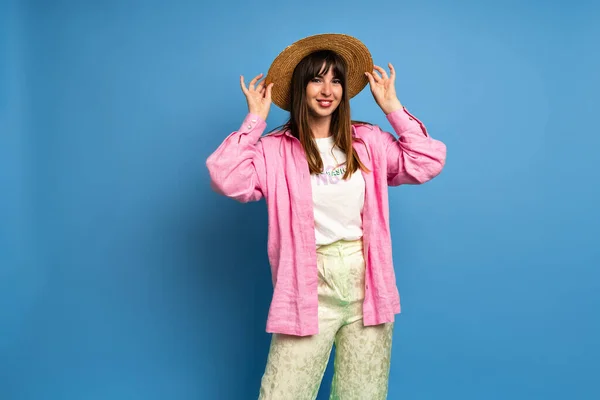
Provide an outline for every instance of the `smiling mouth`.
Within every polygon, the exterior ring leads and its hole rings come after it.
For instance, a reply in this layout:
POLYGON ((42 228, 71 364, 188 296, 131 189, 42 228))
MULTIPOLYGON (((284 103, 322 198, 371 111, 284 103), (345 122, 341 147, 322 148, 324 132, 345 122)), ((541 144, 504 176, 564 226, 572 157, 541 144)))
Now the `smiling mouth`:
POLYGON ((322 107, 328 107, 332 105, 332 101, 330 100, 317 100, 318 104, 322 107))

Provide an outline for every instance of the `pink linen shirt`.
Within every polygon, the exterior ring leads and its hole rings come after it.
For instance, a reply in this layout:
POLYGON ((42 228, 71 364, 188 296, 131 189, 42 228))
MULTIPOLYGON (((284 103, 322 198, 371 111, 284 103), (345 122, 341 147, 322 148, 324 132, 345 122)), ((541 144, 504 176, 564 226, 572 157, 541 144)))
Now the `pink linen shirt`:
MULTIPOLYGON (((206 161, 211 180, 211 187, 218 193, 241 202, 257 201, 264 197, 267 203, 268 217, 268 257, 272 271, 273 294, 267 320, 266 332, 305 336, 318 334, 318 293, 317 258, 311 181, 308 165, 301 143, 287 131, 279 131, 262 136, 267 124, 260 116, 249 113, 238 131, 232 132, 206 161)), ((402 184, 421 184, 430 180, 440 173, 446 161, 446 144, 430 137, 422 123, 404 108, 386 115, 398 138, 374 125, 352 125, 353 136, 365 142, 354 141, 353 145, 361 161, 372 172, 362 172, 365 182, 365 199, 363 211, 363 243, 366 266, 365 277, 365 297, 363 303, 363 321, 366 326, 394 321, 394 315, 400 313, 400 300, 393 264, 389 219, 388 186, 398 186, 402 184)))

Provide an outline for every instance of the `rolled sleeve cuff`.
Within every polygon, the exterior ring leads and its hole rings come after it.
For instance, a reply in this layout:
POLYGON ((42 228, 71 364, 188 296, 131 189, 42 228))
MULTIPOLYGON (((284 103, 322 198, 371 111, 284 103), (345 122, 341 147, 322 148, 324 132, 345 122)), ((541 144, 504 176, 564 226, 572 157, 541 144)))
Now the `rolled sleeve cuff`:
POLYGON ((248 113, 245 118, 238 131, 240 133, 249 135, 257 139, 260 137, 266 128, 267 124, 261 117, 257 115, 252 113, 248 113))

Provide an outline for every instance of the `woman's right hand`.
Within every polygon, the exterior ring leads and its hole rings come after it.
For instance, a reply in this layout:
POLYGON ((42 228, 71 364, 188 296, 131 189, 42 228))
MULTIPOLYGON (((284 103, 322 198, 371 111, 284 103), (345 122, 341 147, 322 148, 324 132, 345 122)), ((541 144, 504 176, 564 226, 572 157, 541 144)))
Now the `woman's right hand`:
POLYGON ((271 99, 271 91, 274 83, 270 83, 266 88, 264 85, 264 80, 262 81, 256 86, 257 81, 264 75, 261 73, 248 83, 250 84, 246 87, 243 76, 240 76, 240 84, 247 101, 249 112, 259 116, 266 121, 272 100, 271 99))

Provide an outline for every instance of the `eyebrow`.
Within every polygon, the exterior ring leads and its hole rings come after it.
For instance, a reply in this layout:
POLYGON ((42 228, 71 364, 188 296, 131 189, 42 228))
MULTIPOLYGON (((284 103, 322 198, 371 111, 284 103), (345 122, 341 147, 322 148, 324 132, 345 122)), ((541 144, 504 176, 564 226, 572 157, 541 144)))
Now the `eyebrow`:
MULTIPOLYGON (((315 78, 324 78, 324 75, 320 74, 313 76, 313 80, 315 78)), ((332 79, 334 79, 341 80, 343 78, 340 76, 334 75, 332 79)))
MULTIPOLYGON (((333 78, 336 79, 341 79, 341 74, 337 74, 335 70, 333 72, 333 78)), ((320 72, 316 74, 315 77, 324 77, 324 76, 323 72, 320 72)))

